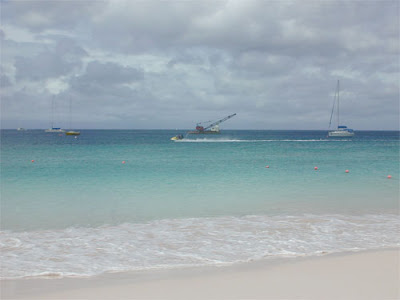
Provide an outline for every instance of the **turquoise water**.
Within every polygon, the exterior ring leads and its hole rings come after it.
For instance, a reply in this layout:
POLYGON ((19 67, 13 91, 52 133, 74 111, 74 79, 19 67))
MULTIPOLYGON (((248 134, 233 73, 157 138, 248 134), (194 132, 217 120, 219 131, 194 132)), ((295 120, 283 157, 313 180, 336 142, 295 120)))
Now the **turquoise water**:
POLYGON ((88 276, 110 271, 227 263, 287 255, 311 255, 316 253, 399 246, 399 132, 357 132, 356 137, 349 139, 327 139, 325 131, 225 131, 219 136, 192 136, 174 143, 170 138, 180 132, 164 130, 83 130, 78 138, 35 130, 20 132, 13 130, 1 130, 1 254, 8 262, 1 269, 3 278, 55 274, 61 276, 88 276))

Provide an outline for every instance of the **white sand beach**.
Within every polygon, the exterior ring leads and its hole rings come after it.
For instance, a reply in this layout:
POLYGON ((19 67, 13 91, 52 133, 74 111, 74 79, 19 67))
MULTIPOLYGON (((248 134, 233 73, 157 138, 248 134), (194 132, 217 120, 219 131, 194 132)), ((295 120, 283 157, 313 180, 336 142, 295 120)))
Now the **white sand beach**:
POLYGON ((1 299, 364 299, 400 299, 400 249, 385 250, 326 255, 317 257, 286 259, 272 262, 267 260, 227 267, 200 268, 180 270, 149 271, 134 273, 117 273, 88 278, 34 279, 1 280, 1 299))

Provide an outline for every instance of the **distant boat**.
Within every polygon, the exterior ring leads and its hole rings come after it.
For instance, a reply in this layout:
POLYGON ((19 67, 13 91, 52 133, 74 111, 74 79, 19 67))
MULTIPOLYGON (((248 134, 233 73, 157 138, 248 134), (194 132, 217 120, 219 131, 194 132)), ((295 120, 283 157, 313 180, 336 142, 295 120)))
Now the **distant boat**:
POLYGON ((46 129, 45 132, 50 133, 48 132, 53 133, 64 133, 65 131, 65 130, 60 128, 52 127, 53 128, 46 129))
POLYGON ((17 131, 26 131, 26 129, 24 128, 17 128, 17 131))
MULTIPOLYGON (((197 123, 196 130, 194 131, 190 131, 187 133, 192 134, 218 134, 220 133, 219 124, 235 116, 237 114, 235 113, 233 114, 228 116, 224 118, 212 123, 205 127, 200 125, 201 123, 197 123)), ((208 121, 207 123, 208 123, 212 121, 208 121)))
POLYGON ((331 137, 353 137, 355 133, 353 129, 347 128, 347 126, 343 125, 338 125, 340 124, 339 111, 339 81, 338 79, 337 86, 337 87, 334 99, 329 126, 330 129, 330 127, 332 122, 332 118, 335 110, 335 105, 337 105, 336 110, 337 124, 337 128, 328 132, 328 136, 331 137))
POLYGON ((185 137, 181 134, 176 136, 175 136, 170 139, 174 141, 177 140, 181 140, 185 137))
POLYGON ((59 128, 61 127, 54 127, 54 113, 55 109, 54 96, 52 100, 51 113, 51 128, 45 130, 46 133, 64 133, 65 131, 66 130, 59 128))
POLYGON ((80 135, 80 132, 78 131, 68 131, 64 134, 69 135, 76 135, 74 136, 79 135, 80 135))

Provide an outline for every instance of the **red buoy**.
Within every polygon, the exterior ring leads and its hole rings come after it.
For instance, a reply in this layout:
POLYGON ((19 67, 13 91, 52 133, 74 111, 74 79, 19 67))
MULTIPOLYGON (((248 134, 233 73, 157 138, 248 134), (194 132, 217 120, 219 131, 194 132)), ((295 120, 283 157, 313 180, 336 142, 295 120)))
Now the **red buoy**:
POLYGON ((31 160, 32 163, 36 161, 35 160, 31 160))
POLYGON ((122 160, 122 164, 125 164, 127 162, 123 161, 122 160))
POLYGON ((390 179, 393 177, 390 175, 388 175, 387 178, 390 179))
POLYGON ((315 165, 314 170, 318 170, 318 166, 317 168, 315 165))
POLYGON ((269 168, 269 165, 267 165, 266 168, 269 168))
POLYGON ((349 170, 345 170, 346 173, 349 173, 349 170))

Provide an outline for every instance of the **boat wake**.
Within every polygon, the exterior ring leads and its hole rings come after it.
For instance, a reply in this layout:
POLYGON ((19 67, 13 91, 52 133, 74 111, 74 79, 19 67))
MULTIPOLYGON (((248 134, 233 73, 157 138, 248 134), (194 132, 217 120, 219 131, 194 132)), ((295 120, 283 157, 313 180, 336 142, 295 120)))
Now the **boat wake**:
POLYGON ((177 140, 174 142, 189 143, 232 143, 236 142, 241 143, 250 143, 271 142, 336 142, 353 141, 349 139, 335 139, 337 140, 331 139, 309 139, 307 140, 299 139, 248 139, 250 140, 244 139, 232 139, 228 138, 224 139, 213 139, 209 138, 191 139, 186 139, 186 138, 181 140, 177 140))

